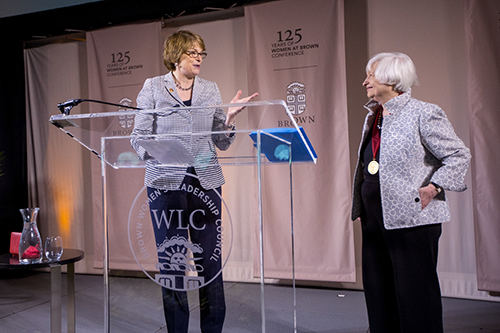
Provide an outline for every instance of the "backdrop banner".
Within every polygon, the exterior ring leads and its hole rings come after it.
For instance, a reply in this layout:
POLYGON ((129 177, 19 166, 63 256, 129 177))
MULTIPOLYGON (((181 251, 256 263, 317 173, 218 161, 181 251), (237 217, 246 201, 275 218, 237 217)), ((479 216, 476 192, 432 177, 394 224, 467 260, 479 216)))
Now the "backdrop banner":
MULTIPOLYGON (((305 280, 355 282, 355 265, 353 227, 350 218, 351 182, 348 132, 343 0, 315 0, 309 1, 291 0, 268 3, 245 8, 249 92, 259 91, 261 100, 285 100, 299 126, 303 127, 318 155, 318 164, 293 165, 293 174, 296 278, 305 280)), ((289 180, 288 170, 280 166, 265 167, 263 175, 265 266, 265 277, 291 279, 291 256, 289 180)), ((249 115, 250 128, 289 127, 293 125, 285 113, 264 110, 249 115)), ((259 273, 259 255, 254 255, 254 270, 259 273)))
POLYGON ((471 165, 473 182, 474 214, 476 249, 477 277, 479 290, 500 292, 500 265, 498 265, 498 255, 500 251, 500 225, 497 220, 500 215, 500 187, 496 181, 492 181, 496 176, 500 162, 500 156, 498 146, 500 139, 500 114, 497 109, 500 104, 500 95, 497 90, 500 85, 500 41, 498 13, 500 13, 500 2, 496 0, 486 0, 482 1, 469 0, 465 2, 465 21, 468 58, 468 77, 467 84, 469 99, 470 133, 471 148, 473 157, 471 165))
MULTIPOLYGON (((120 108, 96 103, 89 104, 90 113, 100 112, 126 110, 128 106, 135 106, 137 96, 146 78, 160 75, 161 57, 161 22, 154 22, 145 24, 135 24, 104 29, 87 33, 87 52, 89 87, 89 98, 124 105, 120 108)), ((109 246, 110 250, 109 254, 110 268, 134 270, 139 269, 132 255, 129 239, 129 229, 127 223, 132 204, 143 187, 144 169, 114 170, 107 171, 109 246)), ((93 119, 91 126, 97 126, 106 128, 105 133, 109 137, 130 135, 134 125, 134 116, 121 118, 113 123, 103 124, 101 119, 93 119)), ((96 267, 102 267, 103 235, 103 218, 101 209, 94 209, 94 225, 95 239, 96 267)), ((94 170, 93 174, 94 207, 101 207, 101 170, 94 170)), ((132 147, 127 145, 122 153, 124 158, 136 155, 132 147)), ((140 240, 154 246, 154 239, 140 240)), ((157 258, 151 255, 151 268, 153 268, 157 258)), ((91 141, 100 140, 100 135, 96 135, 91 141)))
MULTIPOLYGON (((45 45, 45 46, 25 50, 26 96, 27 145, 29 193, 29 207, 39 207, 38 225, 43 242, 47 236, 58 235, 62 238, 64 247, 68 248, 85 249, 85 229, 87 203, 85 195, 87 169, 85 159, 90 157, 83 148, 54 126, 48 120, 50 116, 58 112, 56 105, 69 98, 86 96, 86 73, 81 73, 81 65, 85 66, 85 54, 86 50, 84 42, 72 42, 45 45)), ((85 271, 85 265, 83 261, 76 264, 77 272, 85 271)), ((74 112, 87 112, 84 104, 74 112)), ((85 251, 85 258, 91 257, 89 251, 85 251)))

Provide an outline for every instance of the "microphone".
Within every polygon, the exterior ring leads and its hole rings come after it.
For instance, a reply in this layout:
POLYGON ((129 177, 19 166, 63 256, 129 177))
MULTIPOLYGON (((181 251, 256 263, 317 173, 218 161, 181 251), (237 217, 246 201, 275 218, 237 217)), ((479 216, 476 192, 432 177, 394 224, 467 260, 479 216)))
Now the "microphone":
POLYGON ((70 111, 73 107, 78 105, 83 102, 92 102, 97 103, 114 106, 121 107, 125 107, 126 109, 139 110, 143 110, 140 108, 134 107, 121 104, 106 102, 97 100, 87 99, 70 99, 65 102, 57 104, 57 106, 61 112, 62 113, 66 115, 69 115, 70 111))
POLYGON ((82 102, 82 99, 70 99, 65 102, 57 104, 58 109, 59 107, 60 112, 66 115, 69 115, 71 109, 75 106, 76 106, 82 102))

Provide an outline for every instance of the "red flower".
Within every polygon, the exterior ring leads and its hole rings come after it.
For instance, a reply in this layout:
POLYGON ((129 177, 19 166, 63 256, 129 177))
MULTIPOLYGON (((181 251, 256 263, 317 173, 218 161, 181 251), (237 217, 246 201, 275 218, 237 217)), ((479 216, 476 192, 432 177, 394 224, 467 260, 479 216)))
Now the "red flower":
POLYGON ((39 258, 41 252, 34 246, 29 246, 22 255, 21 259, 30 259, 39 258))

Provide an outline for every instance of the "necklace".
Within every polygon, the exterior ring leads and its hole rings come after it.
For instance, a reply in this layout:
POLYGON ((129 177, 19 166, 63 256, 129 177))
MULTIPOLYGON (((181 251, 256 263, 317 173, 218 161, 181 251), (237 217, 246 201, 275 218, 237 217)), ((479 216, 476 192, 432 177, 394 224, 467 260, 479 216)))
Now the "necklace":
POLYGON ((381 106, 378 111, 377 121, 376 122, 373 127, 372 134, 372 144, 373 160, 368 164, 367 169, 370 174, 373 175, 377 174, 379 170, 379 164, 377 160, 376 159, 377 153, 380 147, 380 136, 382 116, 383 110, 381 106))
POLYGON ((174 82, 177 88, 181 90, 182 91, 188 91, 192 89, 194 85, 194 78, 192 83, 193 84, 190 84, 192 85, 186 88, 183 88, 178 82, 177 78, 175 77, 173 73, 172 72, 173 79, 174 77, 174 82))
POLYGON ((380 131, 382 128, 382 124, 383 110, 380 110, 379 113, 377 120, 377 127, 380 131))
POLYGON ((194 80, 193 83, 187 88, 183 88, 179 83, 175 82, 176 87, 181 90, 184 91, 188 91, 192 89, 194 84, 194 80))

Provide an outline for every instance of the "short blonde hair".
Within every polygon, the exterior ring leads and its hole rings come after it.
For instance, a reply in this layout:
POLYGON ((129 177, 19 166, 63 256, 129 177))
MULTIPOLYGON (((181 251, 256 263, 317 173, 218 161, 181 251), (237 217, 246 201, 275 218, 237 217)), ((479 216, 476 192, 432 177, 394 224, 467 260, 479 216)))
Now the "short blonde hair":
POLYGON ((410 57, 405 54, 396 52, 390 53, 381 53, 377 54, 370 59, 366 67, 367 72, 372 70, 375 63, 377 66, 375 70, 374 75, 380 83, 393 86, 395 91, 399 93, 408 91, 414 85, 418 85, 418 78, 416 73, 416 69, 410 57))
POLYGON ((188 50, 192 48, 197 44, 205 52, 205 44, 203 40, 199 35, 187 30, 180 30, 166 38, 164 43, 163 58, 164 64, 168 70, 173 71, 175 70, 175 65, 179 62, 182 55, 188 50))

